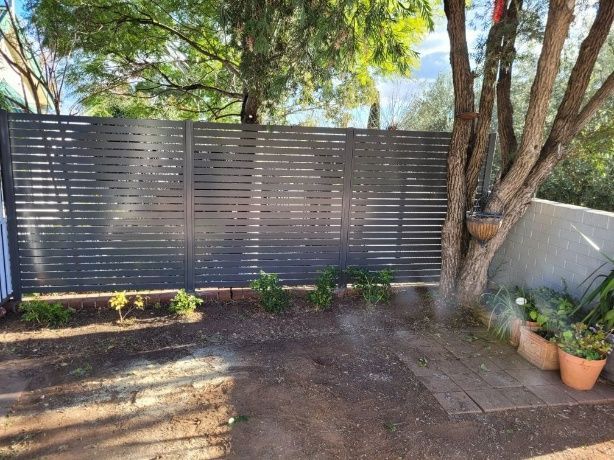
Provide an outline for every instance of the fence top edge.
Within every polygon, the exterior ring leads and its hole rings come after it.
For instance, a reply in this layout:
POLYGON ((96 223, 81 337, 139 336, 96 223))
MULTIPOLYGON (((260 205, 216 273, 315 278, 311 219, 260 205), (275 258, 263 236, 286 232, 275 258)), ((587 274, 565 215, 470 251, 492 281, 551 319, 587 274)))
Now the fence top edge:
MULTIPOLYGON (((452 133, 443 131, 395 130, 352 128, 354 127, 343 128, 319 126, 315 127, 295 125, 224 123, 219 123, 204 121, 193 121, 194 129, 213 129, 234 131, 271 132, 295 132, 333 134, 344 135, 351 131, 358 135, 371 135, 397 137, 436 137, 449 139, 452 133)), ((85 123, 107 125, 135 125, 144 124, 164 127, 181 127, 187 122, 181 120, 122 118, 72 115, 36 114, 17 112, 9 112, 2 110, 11 122, 29 121, 85 123)))

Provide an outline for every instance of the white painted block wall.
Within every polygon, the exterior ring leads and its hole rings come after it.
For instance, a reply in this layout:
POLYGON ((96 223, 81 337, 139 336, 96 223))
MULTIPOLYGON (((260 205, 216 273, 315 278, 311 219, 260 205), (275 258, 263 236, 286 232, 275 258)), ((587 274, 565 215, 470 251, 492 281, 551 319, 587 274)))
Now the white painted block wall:
MULTIPOLYGON (((562 291, 564 278, 571 294, 580 297, 584 291, 585 285, 579 286, 588 276, 604 262, 604 258, 575 230, 573 226, 589 237, 602 251, 614 258, 614 213, 538 199, 534 199, 528 211, 512 230, 506 241, 496 255, 490 268, 493 283, 504 285, 515 285, 531 288, 546 286, 562 291)), ((614 354, 608 361, 608 378, 614 381, 614 354)), ((610 265, 602 271, 611 270, 610 265)))

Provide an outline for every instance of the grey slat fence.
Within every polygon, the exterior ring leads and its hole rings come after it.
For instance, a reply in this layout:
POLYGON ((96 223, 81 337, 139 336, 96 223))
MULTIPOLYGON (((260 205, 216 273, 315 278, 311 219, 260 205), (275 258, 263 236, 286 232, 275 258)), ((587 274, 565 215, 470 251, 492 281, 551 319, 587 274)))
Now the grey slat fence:
POLYGON ((374 269, 393 268, 398 281, 437 281, 439 276, 441 228, 446 210, 445 162, 450 136, 446 133, 247 125, 20 114, 4 114, 3 134, 10 139, 2 143, 2 172, 8 222, 14 297, 23 293, 104 291, 124 289, 161 289, 244 286, 262 270, 278 273, 284 284, 309 284, 323 267, 358 265, 374 269))

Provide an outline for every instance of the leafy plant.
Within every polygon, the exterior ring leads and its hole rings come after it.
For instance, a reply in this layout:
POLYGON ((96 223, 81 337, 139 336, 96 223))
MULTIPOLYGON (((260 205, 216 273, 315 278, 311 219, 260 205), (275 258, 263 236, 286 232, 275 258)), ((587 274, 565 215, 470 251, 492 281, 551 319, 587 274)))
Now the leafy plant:
POLYGON ((83 377, 89 374, 93 369, 91 365, 92 364, 86 363, 81 367, 79 367, 69 372, 69 374, 78 377, 83 377))
POLYGON ((572 355, 589 360, 598 360, 605 359, 612 349, 612 344, 606 340, 606 333, 601 326, 590 328, 585 323, 574 323, 570 329, 564 331, 556 336, 555 340, 560 348, 564 351, 572 355))
POLYGON ((288 306, 289 302, 288 296, 279 283, 278 274, 268 274, 262 271, 261 270, 259 277, 250 283, 250 287, 259 294, 260 302, 261 305, 266 311, 276 313, 282 311, 288 306))
POLYGON ((350 267, 347 271, 353 285, 362 295, 365 300, 370 304, 375 305, 381 302, 387 302, 391 296, 391 283, 394 277, 392 269, 384 269, 380 271, 370 271, 364 268, 350 267))
POLYGON ((526 293, 521 289, 516 287, 511 290, 502 285, 496 293, 485 293, 482 298, 492 311, 488 326, 500 340, 507 340, 511 333, 514 321, 518 320, 522 321, 526 321, 534 308, 527 298, 526 293), (496 314, 496 321, 493 323, 493 318, 496 314))
POLYGON ((576 307, 576 302, 570 295, 565 292, 561 293, 549 288, 540 288, 529 291, 529 297, 535 308, 529 312, 529 320, 539 323, 541 335, 547 338, 551 338, 562 331, 568 328, 574 316, 574 311, 576 307))
POLYGON ((315 286, 316 286, 315 290, 308 294, 308 299, 317 306, 318 309, 323 310, 328 308, 332 305, 334 294, 334 290, 338 280, 339 272, 336 267, 329 266, 324 269, 317 278, 315 286))
POLYGON ((196 296, 192 294, 188 294, 184 289, 180 289, 175 296, 171 301, 169 307, 169 311, 174 314, 184 316, 189 315, 195 311, 197 307, 203 303, 203 300, 196 296))
POLYGON ((608 265, 614 266, 614 259, 605 254, 591 239, 576 229, 584 239, 602 255, 607 260, 590 274, 580 285, 588 284, 575 311, 578 312, 582 309, 596 302, 585 317, 582 322, 589 324, 604 324, 608 330, 612 331, 614 328, 614 268, 610 269, 609 273, 599 273, 602 269, 608 265), (595 283, 598 283, 594 288, 595 283))
POLYGON ((539 333, 549 338, 569 326, 576 304, 575 300, 566 292, 561 292, 545 287, 527 290, 517 287, 510 289, 502 287, 495 293, 486 293, 483 297, 484 301, 492 309, 491 321, 489 327, 499 339, 507 339, 512 329, 513 322, 516 320, 536 322, 541 329, 539 333), (492 318, 495 314, 497 318, 493 325, 492 318))
POLYGON ((63 325, 67 323, 73 313, 72 309, 65 307, 59 302, 49 303, 40 299, 35 299, 25 302, 21 302, 19 306, 19 310, 22 314, 21 318, 23 321, 30 322, 49 327, 55 327, 63 325))
POLYGON ((138 293, 133 300, 127 296, 125 291, 121 292, 116 292, 109 300, 109 306, 113 309, 117 311, 119 316, 119 322, 123 324, 129 314, 129 313, 136 309, 139 310, 143 310, 145 305, 145 299, 138 293), (124 314, 123 310, 131 304, 133 305, 124 314))

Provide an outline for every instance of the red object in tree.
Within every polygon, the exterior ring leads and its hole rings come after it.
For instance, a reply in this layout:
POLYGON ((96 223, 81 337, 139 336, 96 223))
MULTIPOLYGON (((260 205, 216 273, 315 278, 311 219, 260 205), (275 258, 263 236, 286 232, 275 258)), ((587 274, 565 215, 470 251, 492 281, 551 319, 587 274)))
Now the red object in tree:
POLYGON ((501 19, 503 15, 505 6, 505 0, 495 0, 493 12, 493 20, 495 24, 499 22, 501 19))

